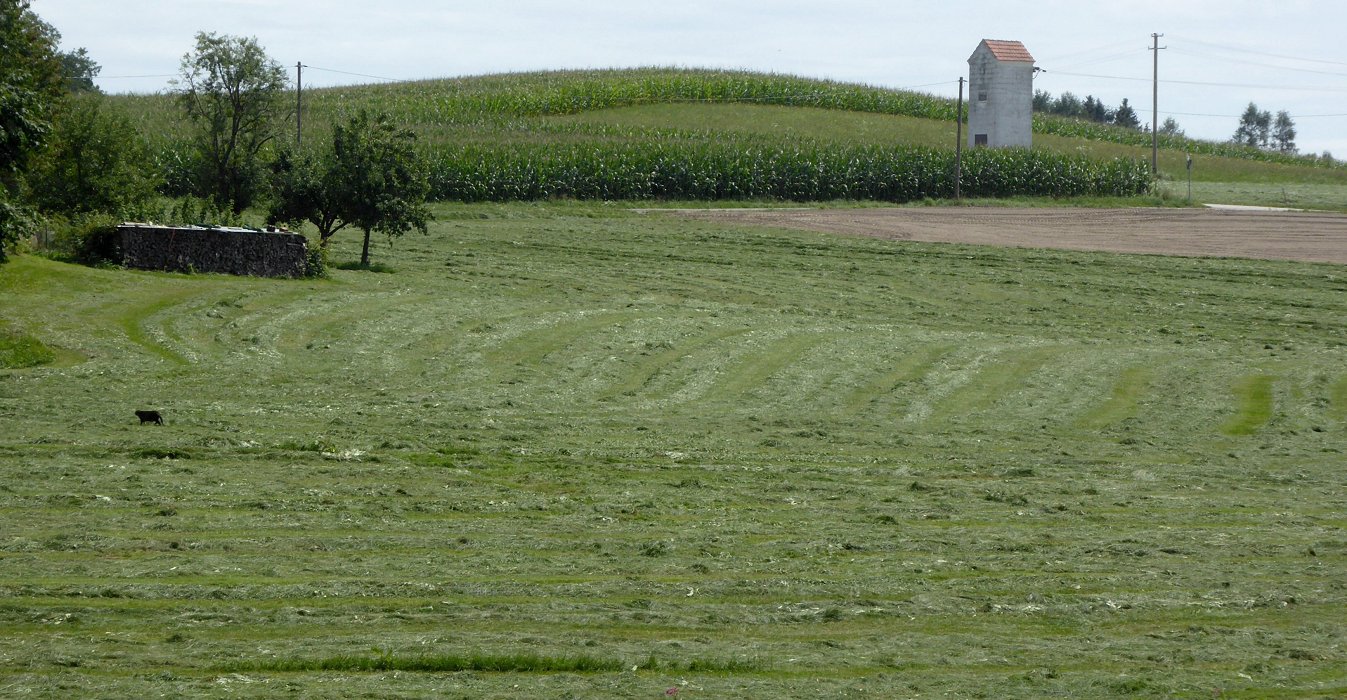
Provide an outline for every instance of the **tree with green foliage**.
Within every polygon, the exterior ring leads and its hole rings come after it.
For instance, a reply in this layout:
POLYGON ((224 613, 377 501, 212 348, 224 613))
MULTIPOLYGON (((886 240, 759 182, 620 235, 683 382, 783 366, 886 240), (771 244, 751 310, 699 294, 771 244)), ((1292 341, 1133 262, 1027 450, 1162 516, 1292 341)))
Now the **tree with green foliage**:
POLYGON ((158 180, 149 149, 129 118, 99 93, 72 94, 55 122, 48 147, 35 161, 29 179, 33 202, 44 212, 67 214, 102 212, 118 215, 130 215, 153 199, 158 180))
POLYGON ((1071 117, 1081 117, 1084 113, 1084 103, 1072 93, 1068 91, 1058 96, 1054 101, 1052 105, 1051 112, 1062 116, 1071 117))
POLYGON ((30 11, 28 0, 2 0, 0 4, 0 263, 6 259, 7 250, 36 227, 36 215, 23 199, 23 180, 31 159, 44 145, 63 94, 63 77, 56 51, 57 32, 30 11))
POLYGON ((331 150, 319 154, 283 152, 273 167, 273 185, 274 201, 269 218, 272 223, 310 223, 319 229, 320 245, 325 247, 333 234, 348 226, 363 229, 364 235, 360 265, 368 268, 371 232, 381 232, 392 238, 413 229, 426 233, 431 215, 425 203, 429 187, 424 167, 414 147, 415 133, 393 124, 386 113, 374 114, 362 110, 344 123, 334 124, 331 150))
POLYGON ((72 52, 60 52, 58 56, 66 82, 66 88, 68 92, 76 94, 84 92, 101 92, 94 82, 94 78, 101 72, 101 67, 88 54, 86 48, 80 48, 72 52))
POLYGON ((180 79, 175 81, 180 102, 196 128, 196 152, 200 159, 199 194, 213 198, 240 213, 251 205, 264 181, 263 151, 279 134, 286 116, 283 93, 289 82, 280 64, 270 58, 254 39, 200 32, 196 36, 196 49, 183 57, 180 69, 180 79))
POLYGON ((1182 137, 1186 134, 1172 116, 1166 118, 1158 131, 1162 135, 1178 137, 1182 137))
POLYGON ((1135 129, 1140 128, 1140 121, 1134 109, 1131 107, 1127 98, 1123 98, 1121 104, 1113 114, 1113 124, 1126 128, 1135 129))
POLYGON ((1095 98, 1091 95, 1087 95, 1084 105, 1084 116, 1092 121, 1102 123, 1106 123, 1110 121, 1113 113, 1107 108, 1101 100, 1095 98))
POLYGON ((1048 91, 1035 89, 1032 100, 1032 110, 1035 112, 1050 112, 1053 102, 1052 95, 1048 91))
POLYGON ((1250 102, 1245 111, 1240 118, 1239 124, 1232 138, 1235 143, 1256 148, 1263 148, 1268 145, 1271 131, 1271 114, 1267 111, 1260 111, 1255 103, 1250 102))
POLYGON ((1297 133, 1293 121, 1287 111, 1281 110, 1277 114, 1271 128, 1271 143, 1278 152, 1288 154, 1293 154, 1297 152, 1295 138, 1297 133))

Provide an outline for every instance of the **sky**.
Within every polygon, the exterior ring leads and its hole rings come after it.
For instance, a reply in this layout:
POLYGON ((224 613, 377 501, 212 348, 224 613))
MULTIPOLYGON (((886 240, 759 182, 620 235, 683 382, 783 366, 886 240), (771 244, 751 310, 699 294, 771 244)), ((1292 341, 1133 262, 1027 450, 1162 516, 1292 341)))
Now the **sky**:
POLYGON ((61 50, 85 48, 102 69, 96 83, 108 93, 168 91, 198 31, 255 38, 271 57, 291 71, 302 61, 305 88, 541 70, 666 66, 763 71, 955 96, 969 57, 982 39, 1021 40, 1036 60, 1035 90, 1095 97, 1114 108, 1126 97, 1145 125, 1152 119, 1153 33, 1159 33, 1158 121, 1172 117, 1190 137, 1229 140, 1249 102, 1272 114, 1286 110, 1295 122, 1299 151, 1347 157, 1347 53, 1342 36, 1347 23, 1347 4, 1339 0, 1129 0, 1125 2, 982 0, 915 2, 900 0, 688 0, 655 2, 627 0, 32 0, 32 10, 62 34, 61 50))

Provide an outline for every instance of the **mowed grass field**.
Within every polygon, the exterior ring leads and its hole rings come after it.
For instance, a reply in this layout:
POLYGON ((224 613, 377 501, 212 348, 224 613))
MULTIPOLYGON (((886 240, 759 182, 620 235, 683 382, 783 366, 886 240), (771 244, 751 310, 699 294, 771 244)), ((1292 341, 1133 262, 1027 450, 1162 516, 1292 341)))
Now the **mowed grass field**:
MULTIPOLYGON (((375 249, 390 273, 336 270, 328 280, 285 281, 85 268, 25 255, 0 268, 0 317, 10 334, 39 340, 52 362, 0 372, 0 697, 1133 697, 1340 697, 1347 694, 1347 334, 1347 270, 1339 266, 915 244, 690 222, 613 205, 441 205, 431 232, 375 249), (168 425, 138 425, 133 410, 160 409, 168 425)), ((355 257, 356 236, 337 238, 337 262, 355 257)))

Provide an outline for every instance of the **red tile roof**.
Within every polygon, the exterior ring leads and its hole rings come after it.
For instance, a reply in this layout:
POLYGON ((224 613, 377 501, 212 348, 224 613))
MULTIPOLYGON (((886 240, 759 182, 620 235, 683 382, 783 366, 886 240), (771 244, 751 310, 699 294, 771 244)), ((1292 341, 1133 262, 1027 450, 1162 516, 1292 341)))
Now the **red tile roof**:
POLYGON ((984 39, 982 43, 986 45, 996 59, 1003 61, 1022 61, 1033 62, 1034 59, 1021 42, 1017 41, 996 40, 984 39))

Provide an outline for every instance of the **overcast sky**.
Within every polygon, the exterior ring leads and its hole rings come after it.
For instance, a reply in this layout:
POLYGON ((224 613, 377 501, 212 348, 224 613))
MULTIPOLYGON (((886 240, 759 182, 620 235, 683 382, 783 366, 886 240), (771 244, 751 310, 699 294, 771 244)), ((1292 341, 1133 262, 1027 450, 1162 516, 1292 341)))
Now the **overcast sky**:
POLYGON ((1151 121, 1152 32, 1160 33, 1159 121, 1171 115, 1191 137, 1228 140, 1249 102, 1274 114, 1285 109, 1296 122, 1299 150, 1347 158, 1347 4, 1339 0, 1127 0, 1118 2, 986 0, 923 2, 896 0, 683 0, 676 2, 590 0, 32 0, 32 10, 62 33, 62 50, 84 47, 103 68, 97 83, 110 93, 165 91, 199 30, 255 38, 275 60, 290 68, 303 61, 305 87, 555 69, 666 66, 757 70, 915 90, 955 97, 958 77, 968 75, 967 59, 982 38, 1021 40, 1043 70, 1034 87, 1054 94, 1094 95, 1113 108, 1126 97, 1145 124, 1151 121))

